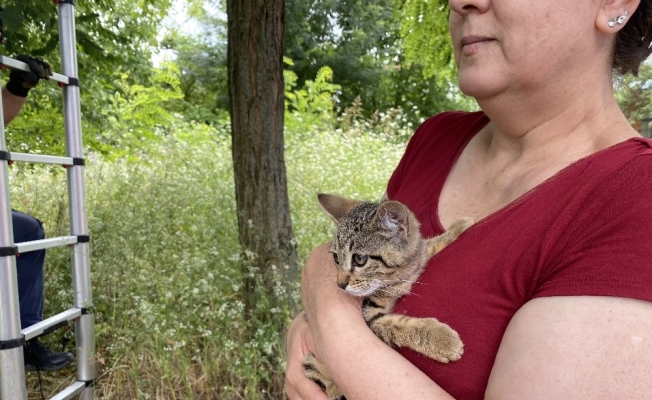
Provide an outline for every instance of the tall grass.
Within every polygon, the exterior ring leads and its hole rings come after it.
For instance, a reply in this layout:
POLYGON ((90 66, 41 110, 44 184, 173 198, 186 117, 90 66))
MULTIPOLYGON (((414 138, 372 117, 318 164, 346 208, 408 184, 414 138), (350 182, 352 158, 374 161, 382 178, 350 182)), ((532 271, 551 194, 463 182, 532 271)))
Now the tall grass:
MULTIPOLYGON (((108 162, 100 158, 89 157, 86 170, 86 189, 92 253, 91 262, 96 324, 96 338, 99 378, 96 387, 97 398, 113 399, 281 399, 283 370, 271 370, 261 361, 271 356, 283 359, 283 340, 272 326, 254 326, 252 338, 245 340, 242 332, 252 328, 244 316, 240 293, 239 253, 230 142, 224 134, 196 124, 173 127, 162 142, 142 151, 136 160, 108 162)), ((286 134, 286 160, 293 225, 301 260, 305 260, 312 247, 331 238, 332 224, 316 203, 316 192, 330 192, 365 199, 378 199, 403 150, 403 145, 390 143, 380 135, 367 134, 351 129, 344 132, 327 131, 314 128, 306 132, 286 134)), ((42 220, 48 236, 65 235, 68 231, 65 174, 63 169, 18 167, 11 172, 13 206, 28 212, 42 220)), ((69 249, 50 249, 46 261, 46 317, 72 307, 69 249)), ((72 368, 55 373, 42 374, 44 395, 48 396, 76 379, 72 368)), ((71 332, 58 331, 42 339, 53 348, 61 349, 60 338, 72 336, 71 332)), ((40 398, 37 376, 28 373, 30 399, 40 398)), ((273 304, 263 303, 271 314, 282 312, 273 304)), ((74 340, 63 346, 68 349, 74 348, 74 340)))

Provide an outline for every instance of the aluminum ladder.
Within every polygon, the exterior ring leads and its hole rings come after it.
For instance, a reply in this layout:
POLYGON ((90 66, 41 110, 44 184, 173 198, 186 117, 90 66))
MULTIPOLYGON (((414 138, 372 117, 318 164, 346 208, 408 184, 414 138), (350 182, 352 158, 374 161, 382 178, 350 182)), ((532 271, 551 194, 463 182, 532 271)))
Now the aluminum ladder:
MULTIPOLYGON (((70 399, 76 397, 89 400, 94 396, 94 383, 97 377, 95 358, 94 323, 92 291, 90 275, 90 247, 86 213, 83 152, 81 128, 80 91, 78 76, 74 12, 74 0, 58 0, 57 4, 62 74, 55 73, 49 78, 63 87, 64 123, 66 142, 66 157, 24 154, 7 151, 1 101, 0 97, 0 400, 23 400, 27 398, 24 366, 23 343, 74 321, 76 346, 77 381, 51 398, 58 400, 70 399), (67 179, 69 202, 70 236, 50 238, 17 244, 13 242, 8 166, 14 162, 27 162, 63 165, 67 170, 67 179), (21 331, 17 281, 16 254, 58 246, 71 246, 72 280, 74 296, 73 308, 46 319, 21 331)), ((0 55, 1 67, 29 71, 27 64, 0 55)))

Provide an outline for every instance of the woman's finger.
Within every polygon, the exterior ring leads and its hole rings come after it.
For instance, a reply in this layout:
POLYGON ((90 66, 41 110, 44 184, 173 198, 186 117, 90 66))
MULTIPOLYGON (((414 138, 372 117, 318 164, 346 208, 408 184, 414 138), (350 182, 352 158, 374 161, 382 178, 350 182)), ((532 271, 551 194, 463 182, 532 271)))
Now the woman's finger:
POLYGON ((306 377, 303 371, 302 363, 306 355, 310 352, 309 348, 312 344, 310 329, 303 313, 301 313, 293 320, 288 331, 287 346, 287 365, 285 379, 285 390, 290 400, 329 400, 318 385, 306 377))

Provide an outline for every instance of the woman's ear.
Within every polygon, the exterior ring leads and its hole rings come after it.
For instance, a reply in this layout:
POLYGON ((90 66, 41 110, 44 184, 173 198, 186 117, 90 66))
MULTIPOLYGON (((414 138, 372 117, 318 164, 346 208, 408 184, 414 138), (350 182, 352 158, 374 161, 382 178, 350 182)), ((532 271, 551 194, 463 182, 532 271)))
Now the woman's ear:
POLYGON ((629 20, 639 5, 640 0, 604 0, 602 6, 596 19, 596 27, 601 31, 608 34, 613 34, 618 32, 629 20))

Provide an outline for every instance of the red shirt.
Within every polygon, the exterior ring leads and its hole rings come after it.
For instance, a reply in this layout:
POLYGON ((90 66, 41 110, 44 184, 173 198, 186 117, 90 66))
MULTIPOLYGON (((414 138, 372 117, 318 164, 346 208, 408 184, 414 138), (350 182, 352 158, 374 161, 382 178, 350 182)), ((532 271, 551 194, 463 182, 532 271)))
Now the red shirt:
MULTIPOLYGON (((420 317, 435 317, 456 329, 466 345, 462 360, 444 365, 403 348, 399 351, 457 400, 482 399, 502 336, 511 318, 522 305, 535 297, 577 295, 618 296, 652 301, 652 141, 636 137, 575 162, 505 207, 477 222, 458 239, 433 258, 410 294, 403 297, 395 307, 395 312, 420 317)), ((445 180, 458 156, 469 141, 489 120, 484 114, 455 112, 438 115, 423 123, 415 133, 388 184, 388 198, 404 202, 417 214, 425 238, 444 232, 437 215, 439 196, 445 180)))

